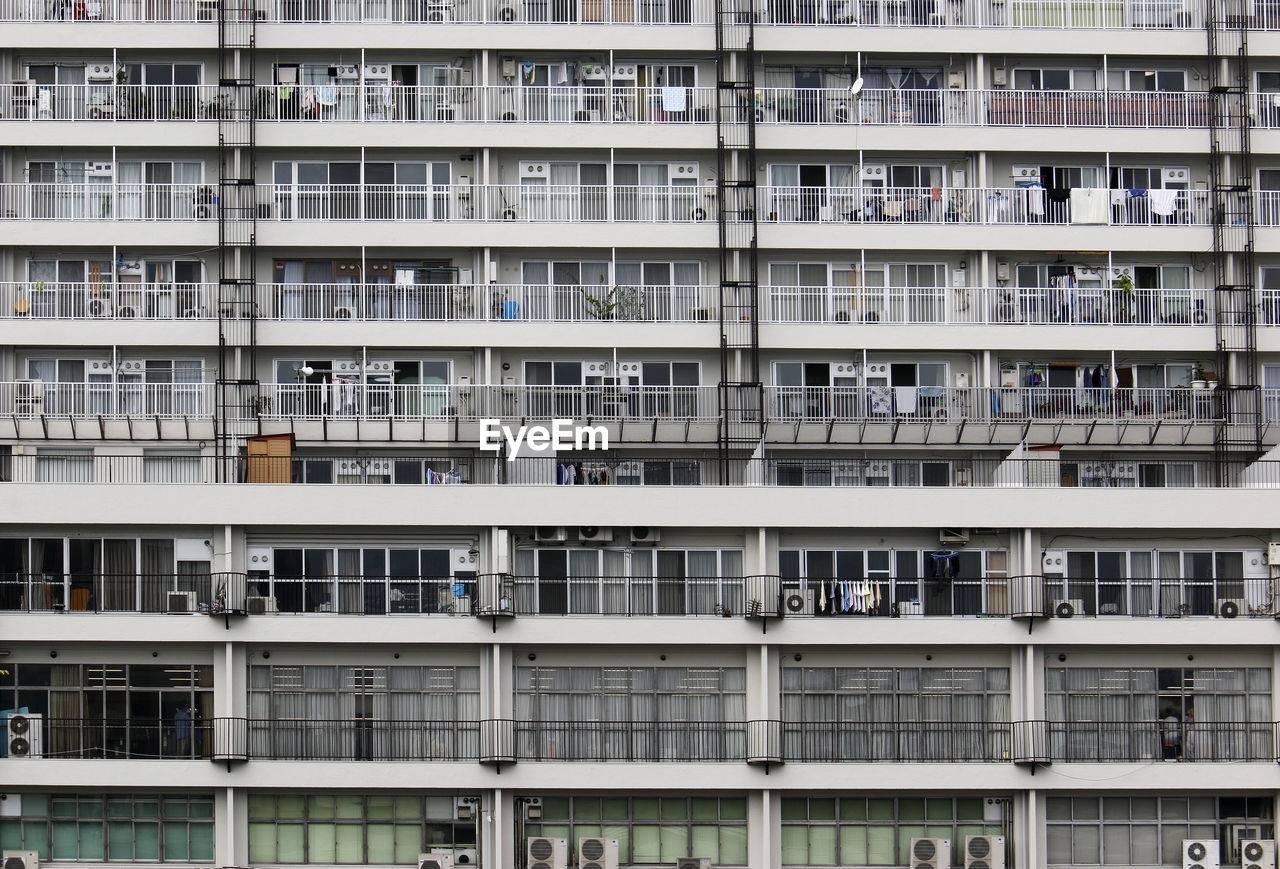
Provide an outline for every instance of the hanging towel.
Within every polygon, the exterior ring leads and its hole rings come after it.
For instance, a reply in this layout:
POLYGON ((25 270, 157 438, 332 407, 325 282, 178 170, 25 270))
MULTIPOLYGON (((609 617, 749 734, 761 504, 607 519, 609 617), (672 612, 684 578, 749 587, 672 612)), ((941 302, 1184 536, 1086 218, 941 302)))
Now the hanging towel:
POLYGON ((337 87, 332 85, 325 85, 318 88, 318 100, 321 105, 326 106, 333 106, 337 105, 339 97, 339 92, 337 87))
POLYGON ((1110 202, 1110 194, 1107 190, 1088 188, 1072 188, 1070 192, 1070 223, 1078 225, 1104 225, 1108 223, 1108 206, 1110 202))
POLYGON ((1045 212, 1044 205, 1044 191, 1043 187, 1037 186, 1032 186, 1027 188, 1026 192, 1028 213, 1033 216, 1043 216, 1045 212))
POLYGON ((891 391, 888 387, 874 386, 868 389, 870 404, 870 413, 878 415, 887 415, 892 413, 892 400, 893 396, 891 391))
POLYGON ((1172 216, 1175 212, 1178 190, 1151 189, 1148 194, 1152 213, 1157 215, 1172 216))
POLYGON ((682 86, 672 86, 661 88, 662 107, 665 112, 683 112, 687 110, 687 88, 682 86))
POLYGON ((1123 205, 1125 202, 1127 194, 1125 190, 1110 190, 1110 199, 1111 205, 1123 205))
POLYGON ((318 103, 316 90, 312 88, 307 88, 302 92, 301 106, 302 110, 308 112, 316 111, 318 103))
POLYGON ((898 414, 915 414, 917 407, 918 389, 913 386, 899 386, 893 388, 895 406, 898 414))
POLYGON ((827 607, 826 582, 819 582, 819 597, 818 608, 819 612, 825 611, 827 607))
POLYGON ((394 92, 391 84, 383 85, 382 94, 382 102, 384 107, 391 107, 394 103, 394 92))

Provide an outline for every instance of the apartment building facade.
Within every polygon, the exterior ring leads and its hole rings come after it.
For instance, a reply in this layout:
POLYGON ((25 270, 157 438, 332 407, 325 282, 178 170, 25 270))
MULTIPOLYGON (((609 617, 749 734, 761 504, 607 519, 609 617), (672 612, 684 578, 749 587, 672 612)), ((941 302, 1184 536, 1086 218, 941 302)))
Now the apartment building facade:
POLYGON ((1280 6, 1249 0, 0 0, 0 801, 5 869, 107 862, 207 867, 418 866, 424 853, 490 869, 610 866, 639 867, 930 867, 1275 866, 1247 843, 1275 841, 1278 632, 1280 347, 1280 6), (551 452, 482 437, 555 425, 588 427, 596 441, 551 452), (914 850, 921 840, 949 842, 941 857, 914 850))

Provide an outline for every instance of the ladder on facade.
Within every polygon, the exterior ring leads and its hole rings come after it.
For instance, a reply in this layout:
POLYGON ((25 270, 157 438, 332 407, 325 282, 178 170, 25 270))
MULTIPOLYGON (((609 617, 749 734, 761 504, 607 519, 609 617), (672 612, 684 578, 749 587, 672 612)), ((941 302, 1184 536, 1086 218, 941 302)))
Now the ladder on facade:
POLYGON ((219 228, 219 272, 218 295, 219 351, 216 387, 217 413, 215 422, 220 474, 234 476, 241 439, 258 433, 258 384, 256 372, 256 225, 258 209, 255 173, 256 120, 259 97, 255 81, 256 55, 256 10, 241 0, 218 0, 219 75, 218 86, 218 125, 219 177, 216 209, 219 228))
POLYGON ((1216 485, 1230 486, 1238 473, 1262 453, 1262 403, 1257 354, 1257 306, 1254 252, 1255 207, 1250 135, 1248 26, 1250 0, 1209 0, 1206 22, 1212 114, 1210 124, 1210 195, 1212 208, 1215 291, 1215 365, 1219 385, 1212 397, 1217 420, 1214 447, 1216 485))
POLYGON ((716 0, 717 140, 717 215, 719 238, 719 312, 721 367, 718 397, 720 415, 718 437, 721 483, 741 482, 735 474, 761 443, 764 430, 764 403, 759 368, 759 309, 756 150, 756 102, 753 0, 716 0))

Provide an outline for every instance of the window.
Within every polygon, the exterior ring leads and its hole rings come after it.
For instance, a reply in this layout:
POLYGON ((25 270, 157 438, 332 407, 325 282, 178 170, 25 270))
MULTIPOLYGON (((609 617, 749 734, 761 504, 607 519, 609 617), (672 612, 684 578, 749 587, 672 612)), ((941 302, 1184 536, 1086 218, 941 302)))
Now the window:
MULTIPOLYGON (((1206 616, 1216 614, 1219 600, 1245 601, 1242 615, 1253 602, 1254 586, 1243 579, 1246 553, 1239 551, 1086 551, 1070 550, 1067 554, 1067 579, 1058 574, 1048 574, 1046 594, 1050 599, 1075 600, 1082 604, 1086 615, 1181 616, 1206 616)), ((1168 463, 1164 482, 1171 484, 1167 473, 1180 470, 1180 463, 1168 463)), ((1156 475, 1153 469, 1142 472, 1150 483, 1156 475)), ((1122 463, 1131 469, 1133 463, 1122 463)))
POLYGON ((1008 729, 1010 707, 1008 668, 930 668, 782 667, 782 709, 785 757, 818 762, 843 761, 886 761, 917 762, 960 760, 1004 760, 1009 758, 1008 729))
POLYGON ((206 862, 214 860, 213 796, 198 795, 70 794, 26 793, 20 795, 21 816, 0 818, 0 841, 5 849, 36 850, 42 861, 91 861, 120 862, 151 861, 206 862))
POLYGON ((450 363, 442 360, 400 359, 386 360, 334 360, 276 359, 275 363, 276 401, 273 413, 284 416, 353 416, 429 418, 443 416, 451 393, 449 385, 450 363))
POLYGON ((209 561, 175 561, 175 540, 169 539, 53 538, 0 538, 0 582, 14 583, 8 587, 0 586, 0 608, 42 610, 57 609, 111 611, 166 612, 168 591, 194 591, 198 603, 211 600, 209 561))
MULTIPOLYGON (((989 807, 983 798, 959 797, 866 798, 862 797, 783 797, 781 808, 783 866, 900 866, 910 864, 910 838, 941 837, 960 844, 973 835, 1005 835, 1006 847, 1012 848, 1012 822, 1008 798, 998 798, 989 807)), ((952 866, 964 865, 964 848, 952 845, 952 866)))
POLYGON ((674 865, 677 858, 692 855, 710 859, 712 866, 745 866, 747 862, 747 800, 743 797, 685 797, 549 796, 543 798, 542 820, 538 823, 525 823, 525 836, 545 836, 569 839, 571 851, 575 850, 580 837, 603 836, 619 841, 619 863, 624 866, 661 864, 674 865))
POLYGON ((793 222, 829 221, 835 219, 850 219, 856 208, 857 194, 855 189, 857 175, 853 164, 770 164, 768 168, 771 187, 767 218, 772 221, 793 222))
POLYGON ((92 449, 38 448, 36 452, 36 479, 40 482, 61 482, 82 483, 94 481, 94 461, 92 449))
POLYGON ((6 666, 0 674, 0 708, 13 709, 24 707, 46 717, 44 750, 48 756, 75 758, 205 758, 212 749, 199 722, 213 715, 213 674, 211 666, 182 664, 147 665, 18 663, 6 666))
POLYGON ((814 597, 814 614, 832 616, 866 613, 890 615, 897 612, 927 615, 949 615, 1007 614, 1007 552, 968 548, 957 551, 943 550, 883 549, 863 550, 781 549, 778 560, 784 589, 793 588, 814 597))
POLYGON ((795 262, 773 262, 768 265, 769 295, 772 303, 771 316, 776 322, 804 322, 849 321, 854 316, 858 279, 856 266, 821 263, 795 262))
POLYGON ((447 162, 383 162, 379 163, 276 161, 273 166, 276 214, 279 219, 303 219, 445 220, 449 218, 451 165, 447 162))
POLYGON ((524 758, 676 761, 741 759, 745 750, 745 731, 725 725, 745 721, 745 669, 732 667, 551 667, 517 667, 515 707, 517 751, 524 758), (591 722, 616 726, 592 727, 591 722))
POLYGON ((249 715, 251 720, 250 751, 254 757, 318 760, 451 760, 475 757, 478 750, 477 720, 480 714, 480 679, 478 667, 392 666, 388 667, 255 665, 250 668, 249 715))
POLYGON ((1267 668, 1116 668, 1050 667, 1046 669, 1046 714, 1050 721, 1050 752, 1055 760, 1089 761, 1108 760, 1131 761, 1162 759, 1196 761, 1262 760, 1271 758, 1271 674, 1267 668))
MULTIPOLYGON (((516 298, 514 310, 503 309, 495 315, 505 319, 560 320, 609 319, 617 313, 616 300, 610 297, 613 293, 610 278, 610 264, 606 261, 523 261, 521 269, 523 300, 516 298)), ((617 319, 634 319, 628 316, 617 319)))
POLYGON ((178 454, 171 450, 155 451, 143 450, 143 481, 150 483, 198 483, 202 481, 201 466, 201 457, 197 454, 178 454))
MULTIPOLYGON (((410 613, 437 613, 453 611, 459 585, 463 596, 475 597, 474 571, 453 570, 453 551, 446 548, 370 547, 349 546, 336 548, 273 548, 274 573, 251 572, 248 594, 271 597, 281 612, 333 612, 363 614, 410 613)), ((323 482, 314 477, 307 461, 307 482, 323 482)), ((331 468, 334 460, 326 460, 331 468)))
MULTIPOLYGON (((456 821, 458 795, 423 796, 388 794, 369 796, 342 794, 254 794, 249 795, 249 860, 255 863, 386 864, 414 864, 418 855, 434 848, 476 848, 476 821, 456 821)), ((478 797, 464 797, 477 804, 478 797)))
POLYGON ((1082 68, 1040 68, 1038 69, 1014 69, 1013 87, 1018 90, 1075 91, 1094 91, 1097 87, 1097 70, 1082 68))
POLYGON ((671 320, 684 321, 709 319, 711 300, 703 298, 701 285, 702 263, 694 261, 645 261, 641 262, 618 262, 615 266, 615 291, 609 302, 615 306, 615 319, 671 320))
POLYGON ((743 603, 742 550, 688 549, 568 549, 559 547, 552 549, 521 549, 516 551, 516 612, 552 614, 653 614, 664 615, 741 613, 743 603))
MULTIPOLYGON (((1047 801, 1047 861, 1050 866, 1095 865, 1145 866, 1180 865, 1182 861, 1182 841, 1186 839, 1221 840, 1229 823, 1258 824, 1259 837, 1272 837, 1274 828, 1272 800, 1264 797, 1208 796, 1174 797, 1118 796, 1048 796, 1047 801)), ((1239 858, 1228 846, 1221 856, 1224 865, 1239 858)))
POLYGON ((1185 84, 1186 72, 1178 70, 1161 70, 1157 71, 1130 70, 1126 71, 1128 91, 1147 91, 1182 92, 1186 90, 1185 84))

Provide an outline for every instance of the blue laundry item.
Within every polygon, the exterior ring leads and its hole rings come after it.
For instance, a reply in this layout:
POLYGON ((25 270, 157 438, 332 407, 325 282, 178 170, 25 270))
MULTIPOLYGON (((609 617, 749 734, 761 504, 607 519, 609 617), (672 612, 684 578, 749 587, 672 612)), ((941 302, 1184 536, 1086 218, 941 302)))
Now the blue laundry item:
POLYGON ((1140 197, 1145 197, 1148 193, 1147 189, 1139 188, 1132 188, 1128 190, 1128 195, 1135 198, 1140 197))

